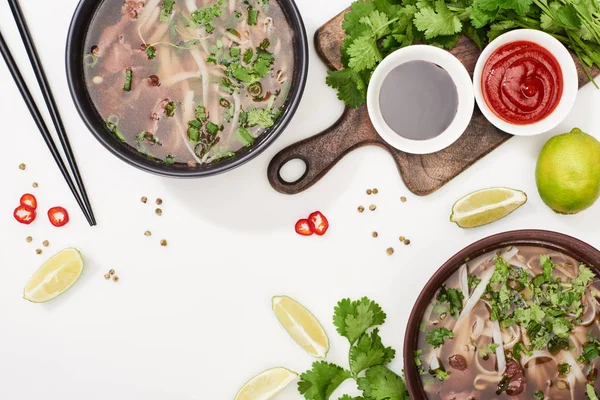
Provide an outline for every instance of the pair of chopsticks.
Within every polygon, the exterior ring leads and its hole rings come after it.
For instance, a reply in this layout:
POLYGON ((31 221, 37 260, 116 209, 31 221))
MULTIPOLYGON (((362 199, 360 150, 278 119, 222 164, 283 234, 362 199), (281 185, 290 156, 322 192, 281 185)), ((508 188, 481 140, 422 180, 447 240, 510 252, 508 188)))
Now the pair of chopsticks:
POLYGON ((30 92, 14 58, 11 53, 0 31, 0 51, 17 86, 38 128, 65 180, 87 220, 91 227, 97 224, 68 138, 53 95, 21 8, 17 0, 7 0, 18 28, 39 85, 67 160, 75 180, 74 182, 63 160, 38 107, 30 92))

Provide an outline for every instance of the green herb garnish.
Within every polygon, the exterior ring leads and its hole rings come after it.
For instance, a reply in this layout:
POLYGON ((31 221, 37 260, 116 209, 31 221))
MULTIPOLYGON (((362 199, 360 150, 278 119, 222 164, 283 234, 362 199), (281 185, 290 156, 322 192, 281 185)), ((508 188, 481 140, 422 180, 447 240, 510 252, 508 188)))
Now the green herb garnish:
POLYGON ((167 116, 168 117, 173 117, 175 112, 176 106, 175 102, 169 102, 165 107, 165 113, 167 116))
POLYGON ((437 298, 441 302, 448 302, 450 307, 449 312, 453 317, 458 318, 459 315, 463 308, 463 304, 464 296, 461 290, 458 289, 446 288, 443 284, 437 298))
POLYGON ((123 89, 125 91, 131 91, 132 85, 132 77, 133 75, 131 67, 126 69, 125 79, 125 83, 123 89))
POLYGON ((390 347, 384 347, 379 332, 375 327, 384 323, 386 316, 378 304, 366 298, 356 301, 345 299, 339 302, 335 309, 334 316, 334 323, 339 334, 347 338, 350 344, 349 359, 350 368, 348 370, 334 364, 323 361, 313 363, 312 368, 301 375, 298 390, 306 400, 327 400, 336 389, 347 379, 354 379, 358 385, 358 389, 362 391, 362 397, 351 397, 344 394, 339 400, 359 400, 363 399, 384 400, 408 400, 409 398, 404 379, 385 366, 395 358, 395 351, 390 347))
POLYGON ((592 385, 588 383, 586 385, 586 393, 589 399, 590 400, 599 400, 593 385, 592 385))
POLYGON ((174 4, 174 0, 163 0, 163 3, 159 19, 161 22, 166 23, 170 22, 170 18, 173 11, 174 4))
POLYGON ((247 21, 248 25, 257 25, 259 11, 255 8, 251 6, 249 7, 248 8, 248 14, 247 21))
POLYGON ((426 333, 426 342, 431 345, 435 348, 441 347, 446 339, 451 339, 455 337, 454 333, 450 330, 446 328, 436 328, 426 333))
POLYGON ((114 134, 121 142, 125 142, 126 140, 123 134, 118 128, 119 120, 119 116, 115 115, 111 115, 106 118, 105 123, 110 132, 114 134))
POLYGON ((167 155, 163 160, 165 164, 172 165, 175 163, 175 157, 170 155, 167 155))
POLYGON ((156 49, 154 46, 148 45, 147 45, 145 49, 145 51, 149 60, 151 60, 155 58, 156 56, 156 49))
POLYGON ((215 28, 214 24, 214 20, 218 18, 224 14, 223 6, 225 1, 219 0, 217 2, 209 6, 203 7, 197 10, 190 15, 191 19, 195 24, 200 25, 205 27, 207 33, 212 33, 215 28))

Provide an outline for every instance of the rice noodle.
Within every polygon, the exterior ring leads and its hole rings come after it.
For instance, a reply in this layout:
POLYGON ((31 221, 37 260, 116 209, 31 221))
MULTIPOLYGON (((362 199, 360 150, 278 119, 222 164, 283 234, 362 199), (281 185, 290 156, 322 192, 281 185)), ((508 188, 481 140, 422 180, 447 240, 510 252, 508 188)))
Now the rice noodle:
POLYGON ((202 94, 203 92, 202 100, 204 105, 208 104, 209 98, 209 75, 207 66, 204 60, 205 59, 204 55, 201 55, 200 51, 196 49, 190 51, 190 53, 193 57, 197 65, 198 65, 199 71, 202 76, 202 85, 203 89, 202 94))
POLYGON ((504 349, 500 327, 498 321, 492 321, 492 328, 493 326, 492 335, 494 343, 498 345, 495 351, 497 360, 498 371, 501 373, 505 371, 506 365, 506 360, 505 356, 504 349))
POLYGON ((162 85, 167 86, 171 86, 188 79, 197 78, 201 76, 198 72, 199 71, 186 71, 170 76, 168 76, 170 77, 162 81, 162 85))
POLYGON ((190 13, 192 13, 196 11, 197 9, 196 0, 185 0, 186 7, 187 7, 190 13))
POLYGON ((232 13, 235 11, 236 0, 229 0, 229 12, 232 13))
POLYGON ((466 263, 465 265, 464 263, 460 268, 458 272, 459 274, 460 286, 464 297, 463 300, 463 307, 465 301, 469 296, 468 276, 466 263))
POLYGON ((470 338, 473 341, 477 340, 481 335, 483 332, 483 328, 484 330, 485 323, 482 317, 476 315, 474 324, 472 326, 470 338))
POLYGON ((584 310, 580 325, 586 326, 590 326, 596 320, 597 312, 597 302, 594 298, 590 298, 590 296, 586 295, 583 298, 584 310))
POLYGON ((583 373, 578 363, 575 359, 571 351, 560 351, 560 355, 564 361, 570 365, 570 374, 573 374, 577 380, 581 383, 586 383, 586 378, 583 373))
POLYGON ((473 382, 474 387, 478 390, 484 390, 489 387, 489 384, 493 384, 495 385, 500 381, 501 377, 501 375, 480 374, 475 377, 475 378, 473 382))
POLYGON ((138 17, 138 26, 141 26, 145 24, 150 16, 155 12, 161 0, 147 0, 144 7, 143 11, 141 13, 138 17))
POLYGON ((495 270, 495 266, 493 266, 481 274, 481 280, 477 287, 474 289, 472 294, 467 301, 461 313, 458 318, 456 326, 458 326, 460 321, 462 321, 465 317, 469 315, 477 303, 481 298, 485 291, 487 286, 490 281, 493 274, 495 270))
POLYGON ((517 344, 521 339, 521 331, 519 327, 515 325, 514 325, 502 331, 502 333, 509 332, 509 339, 505 341, 504 337, 502 338, 504 343, 504 348, 508 350, 512 349, 516 343, 517 344))

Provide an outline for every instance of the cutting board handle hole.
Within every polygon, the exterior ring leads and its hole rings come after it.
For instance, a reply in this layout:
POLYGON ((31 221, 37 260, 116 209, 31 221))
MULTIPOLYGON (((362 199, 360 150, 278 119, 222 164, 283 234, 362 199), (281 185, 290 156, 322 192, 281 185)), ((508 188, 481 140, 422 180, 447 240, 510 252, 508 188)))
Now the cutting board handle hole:
POLYGON ((292 158, 284 162, 282 166, 280 167, 278 172, 279 178, 282 183, 291 185, 297 183, 307 176, 308 168, 308 162, 305 158, 295 157, 297 158, 292 158))

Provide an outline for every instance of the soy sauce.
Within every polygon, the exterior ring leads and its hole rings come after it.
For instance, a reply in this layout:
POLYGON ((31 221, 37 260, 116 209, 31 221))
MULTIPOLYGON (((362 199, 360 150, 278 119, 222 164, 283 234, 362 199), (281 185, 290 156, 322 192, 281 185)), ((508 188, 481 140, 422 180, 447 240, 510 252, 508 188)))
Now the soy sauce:
POLYGON ((455 117, 458 107, 458 92, 454 82, 446 70, 435 64, 424 61, 411 61, 400 65, 390 72, 384 80, 379 96, 381 112, 385 121, 398 135, 411 140, 425 140, 437 137, 451 124, 455 117))

